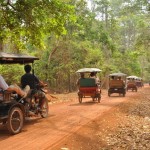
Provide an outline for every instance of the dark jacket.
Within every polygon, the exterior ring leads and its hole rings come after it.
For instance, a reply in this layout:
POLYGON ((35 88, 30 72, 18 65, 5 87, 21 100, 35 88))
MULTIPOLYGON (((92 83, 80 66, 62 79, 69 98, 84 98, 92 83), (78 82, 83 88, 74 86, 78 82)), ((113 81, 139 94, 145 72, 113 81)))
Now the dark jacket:
POLYGON ((25 85, 29 85, 30 87, 30 89, 36 89, 38 84, 40 83, 39 79, 34 75, 30 73, 28 73, 24 74, 21 78, 21 86, 23 89, 27 86, 25 85))

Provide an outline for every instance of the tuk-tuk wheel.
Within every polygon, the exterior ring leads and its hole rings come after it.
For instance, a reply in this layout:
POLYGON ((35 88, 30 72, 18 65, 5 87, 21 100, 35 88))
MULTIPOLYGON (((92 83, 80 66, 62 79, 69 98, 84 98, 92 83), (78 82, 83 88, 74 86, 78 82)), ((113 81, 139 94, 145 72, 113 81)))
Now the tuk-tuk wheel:
POLYGON ((108 93, 109 98, 110 97, 110 93, 108 93))
POLYGON ((98 93, 96 97, 96 99, 98 102, 99 103, 100 103, 101 97, 100 93, 98 93))
POLYGON ((79 96, 78 99, 79 99, 79 103, 82 103, 82 96, 79 96))
POLYGON ((48 104, 48 100, 46 99, 44 99, 44 100, 40 114, 42 118, 44 118, 48 117, 49 108, 48 104))
POLYGON ((9 114, 7 121, 7 127, 10 133, 12 134, 16 134, 20 132, 21 132, 24 122, 24 119, 22 110, 18 107, 13 107, 15 108, 12 108, 9 114))
POLYGON ((98 99, 98 103, 100 103, 101 97, 99 95, 98 99))
POLYGON ((92 97, 92 99, 94 102, 96 98, 94 97, 92 97))

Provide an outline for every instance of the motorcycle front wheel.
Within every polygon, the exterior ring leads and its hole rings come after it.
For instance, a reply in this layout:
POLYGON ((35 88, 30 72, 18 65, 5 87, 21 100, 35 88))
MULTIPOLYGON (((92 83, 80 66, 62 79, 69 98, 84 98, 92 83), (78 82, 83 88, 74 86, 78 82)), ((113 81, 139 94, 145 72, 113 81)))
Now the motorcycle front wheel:
POLYGON ((49 110, 48 101, 49 100, 45 99, 44 98, 43 103, 40 113, 41 117, 44 118, 48 117, 49 110))

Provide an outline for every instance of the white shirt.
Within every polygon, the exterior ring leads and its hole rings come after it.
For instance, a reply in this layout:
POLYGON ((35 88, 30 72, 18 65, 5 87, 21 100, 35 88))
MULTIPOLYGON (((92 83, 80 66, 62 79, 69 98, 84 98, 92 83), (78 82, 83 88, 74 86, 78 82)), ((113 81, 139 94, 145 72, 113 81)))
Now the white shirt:
POLYGON ((4 90, 5 90, 9 87, 7 83, 6 83, 4 79, 0 74, 0 88, 4 90))

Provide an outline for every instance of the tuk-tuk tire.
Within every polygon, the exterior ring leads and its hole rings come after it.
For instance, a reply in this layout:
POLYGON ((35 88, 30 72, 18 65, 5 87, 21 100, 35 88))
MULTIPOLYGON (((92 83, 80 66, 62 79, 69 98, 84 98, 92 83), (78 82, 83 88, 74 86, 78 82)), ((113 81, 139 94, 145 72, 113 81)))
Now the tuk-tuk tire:
POLYGON ((101 97, 100 93, 98 93, 96 97, 96 99, 98 102, 99 103, 100 103, 101 97))
POLYGON ((7 125, 6 123, 7 127, 7 128, 10 134, 17 134, 21 132, 24 122, 24 118, 23 113, 21 109, 22 108, 20 108, 16 106, 14 107, 10 110, 9 115, 7 121, 7 125), (15 119, 14 121, 20 121, 18 122, 19 124, 19 125, 15 130, 12 124, 13 118, 14 119, 15 119), (17 116, 18 117, 14 116, 14 118, 13 117, 14 114, 15 116, 15 112, 17 116))
POLYGON ((98 98, 98 103, 100 103, 101 97, 100 95, 98 98))
POLYGON ((95 97, 92 97, 92 100, 95 101, 95 97))
POLYGON ((78 96, 79 102, 80 103, 82 103, 82 96, 78 96))

